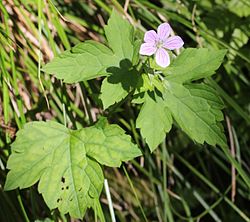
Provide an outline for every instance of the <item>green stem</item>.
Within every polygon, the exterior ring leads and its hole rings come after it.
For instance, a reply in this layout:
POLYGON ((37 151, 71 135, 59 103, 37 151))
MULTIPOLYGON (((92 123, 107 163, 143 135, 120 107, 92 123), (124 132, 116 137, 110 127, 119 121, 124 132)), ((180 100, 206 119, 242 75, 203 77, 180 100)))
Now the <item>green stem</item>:
POLYGON ((25 219, 26 222, 30 222, 30 221, 25 210, 21 197, 20 193, 18 192, 20 191, 16 191, 17 193, 17 197, 19 204, 21 208, 21 210, 25 219))
POLYGON ((164 203, 164 215, 163 220, 166 222, 167 222, 167 204, 168 206, 167 200, 167 196, 166 192, 167 186, 167 171, 166 156, 166 152, 165 147, 162 143, 163 160, 163 187, 164 201, 163 199, 164 203))
POLYGON ((148 221, 145 214, 141 204, 139 200, 138 196, 136 192, 133 184, 124 165, 123 164, 123 169, 126 176, 130 185, 135 196, 137 202, 141 211, 143 217, 146 222, 148 222, 148 221))
POLYGON ((161 144, 163 156, 163 189, 164 201, 163 199, 164 205, 164 216, 163 218, 165 222, 167 222, 169 220, 169 222, 174 222, 173 216, 170 209, 170 201, 169 196, 167 192, 167 162, 166 160, 168 159, 166 143, 165 142, 161 144), (168 217, 168 220, 167 219, 168 217))
POLYGON ((102 8, 110 15, 111 15, 112 11, 105 3, 102 2, 104 1, 98 0, 94 0, 96 4, 100 6, 102 8))

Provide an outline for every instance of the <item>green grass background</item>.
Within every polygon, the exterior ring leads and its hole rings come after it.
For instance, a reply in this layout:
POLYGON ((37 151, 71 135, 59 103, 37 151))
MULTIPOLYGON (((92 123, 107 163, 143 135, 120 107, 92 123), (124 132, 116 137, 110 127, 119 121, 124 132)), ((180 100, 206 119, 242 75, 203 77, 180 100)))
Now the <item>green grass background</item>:
MULTIPOLYGON (((5 167, 10 152, 10 145, 15 138, 15 133, 27 122, 38 120, 53 120, 63 123, 72 128, 88 127, 103 113, 101 101, 99 100, 101 79, 69 85, 41 72, 41 66, 63 51, 80 42, 89 39, 105 42, 103 28, 113 8, 126 18, 139 30, 156 29, 159 24, 166 21, 170 23, 176 33, 184 39, 186 47, 204 47, 212 49, 228 49, 225 60, 215 76, 204 81, 215 88, 225 102, 224 113, 225 117, 224 126, 232 156, 242 167, 248 176, 250 172, 250 93, 249 87, 250 63, 250 2, 246 0, 158 0, 35 0, 1 0, 0 5, 0 221, 6 222, 31 221, 80 221, 71 219, 68 215, 62 215, 56 210, 50 211, 37 191, 36 185, 28 189, 4 193, 3 188, 7 172, 5 167)), ((219 147, 214 148, 207 145, 202 146, 193 142, 175 125, 163 144, 151 155, 135 126, 135 120, 140 108, 126 101, 123 105, 107 114, 110 122, 119 124, 132 136, 134 141, 145 151, 144 156, 125 164, 119 169, 105 168, 105 177, 108 179, 117 221, 190 221, 212 221, 233 222, 250 221, 250 187, 238 175, 233 164, 219 147)), ((105 191, 100 199, 107 222, 111 221, 105 191)), ((94 221, 94 212, 88 211, 83 221, 94 221)))

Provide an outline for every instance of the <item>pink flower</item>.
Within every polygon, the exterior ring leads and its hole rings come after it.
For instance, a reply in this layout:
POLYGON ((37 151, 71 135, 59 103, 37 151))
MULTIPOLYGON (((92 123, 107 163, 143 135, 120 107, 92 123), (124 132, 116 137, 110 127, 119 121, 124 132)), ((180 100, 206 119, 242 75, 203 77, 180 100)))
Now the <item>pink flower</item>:
POLYGON ((170 65, 170 58, 168 53, 165 49, 170 50, 178 49, 182 47, 184 43, 180 36, 175 36, 169 37, 171 31, 171 27, 168 23, 164 23, 160 25, 159 25, 157 29, 157 33, 153 30, 148 31, 145 33, 144 40, 145 43, 142 44, 140 48, 140 54, 143 55, 151 56, 151 55, 155 54, 156 63, 160 66, 164 68, 170 65))

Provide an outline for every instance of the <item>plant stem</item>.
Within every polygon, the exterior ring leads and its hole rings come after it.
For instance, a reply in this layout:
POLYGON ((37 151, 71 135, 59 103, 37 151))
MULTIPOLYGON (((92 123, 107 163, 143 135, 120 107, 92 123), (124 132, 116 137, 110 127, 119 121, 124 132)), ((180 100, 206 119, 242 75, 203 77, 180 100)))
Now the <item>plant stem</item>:
POLYGON ((167 192, 167 161, 166 161, 168 157, 166 147, 166 145, 164 141, 161 146, 162 147, 163 159, 163 189, 164 201, 163 199, 164 205, 164 215, 163 220, 166 222, 168 221, 173 222, 173 216, 170 209, 170 203, 169 196, 167 192), (167 219, 168 217, 168 220, 167 219))
POLYGON ((19 204, 21 208, 21 210, 24 216, 26 222, 30 222, 30 221, 25 210, 21 197, 20 193, 18 192, 20 191, 16 191, 17 193, 17 197, 19 204))
POLYGON ((123 164, 123 169, 126 176, 130 185, 135 196, 136 200, 138 204, 142 214, 145 221, 148 222, 148 221, 145 214, 140 202, 138 196, 136 192, 133 184, 130 178, 124 165, 123 164))

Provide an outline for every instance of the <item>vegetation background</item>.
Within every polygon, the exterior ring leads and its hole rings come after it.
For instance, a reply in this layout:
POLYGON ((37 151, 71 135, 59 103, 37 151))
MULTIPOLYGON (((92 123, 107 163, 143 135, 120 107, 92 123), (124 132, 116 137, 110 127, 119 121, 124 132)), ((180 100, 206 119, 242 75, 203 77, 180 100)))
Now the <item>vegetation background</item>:
MULTIPOLYGON (((126 18, 136 27, 143 31, 156 28, 160 23, 168 21, 178 35, 184 39, 186 47, 204 47, 214 49, 224 48, 229 49, 223 64, 215 76, 204 81, 216 89, 225 102, 224 114, 225 118, 224 127, 233 157, 241 164, 246 173, 250 176, 250 93, 249 89, 250 51, 250 2, 246 0, 158 0, 15 0, 0 0, 0 221, 6 222, 31 221, 80 221, 71 219, 66 215, 61 215, 57 210, 49 211, 35 186, 21 191, 4 192, 3 187, 7 172, 5 167, 10 151, 10 145, 15 138, 15 133, 27 122, 38 120, 54 120, 62 123, 67 122, 67 126, 71 128, 85 127, 91 125, 103 112, 99 97, 101 79, 70 85, 64 84, 53 77, 40 72, 40 67, 62 51, 82 41, 89 39, 105 42, 103 28, 113 8, 126 18)), ((152 155, 135 128, 135 119, 140 108, 127 101, 107 114, 111 123, 117 123, 129 133, 145 152, 144 156, 125 164, 119 169, 105 168, 105 177, 108 179, 117 221, 222 221, 233 222, 250 221, 250 187, 238 175, 232 162, 228 160, 220 149, 196 144, 187 137, 176 125, 167 136, 165 141, 152 155)), ((100 198, 105 216, 107 221, 111 221, 105 191, 100 198)), ((94 221, 93 211, 88 211, 83 221, 94 221)))

